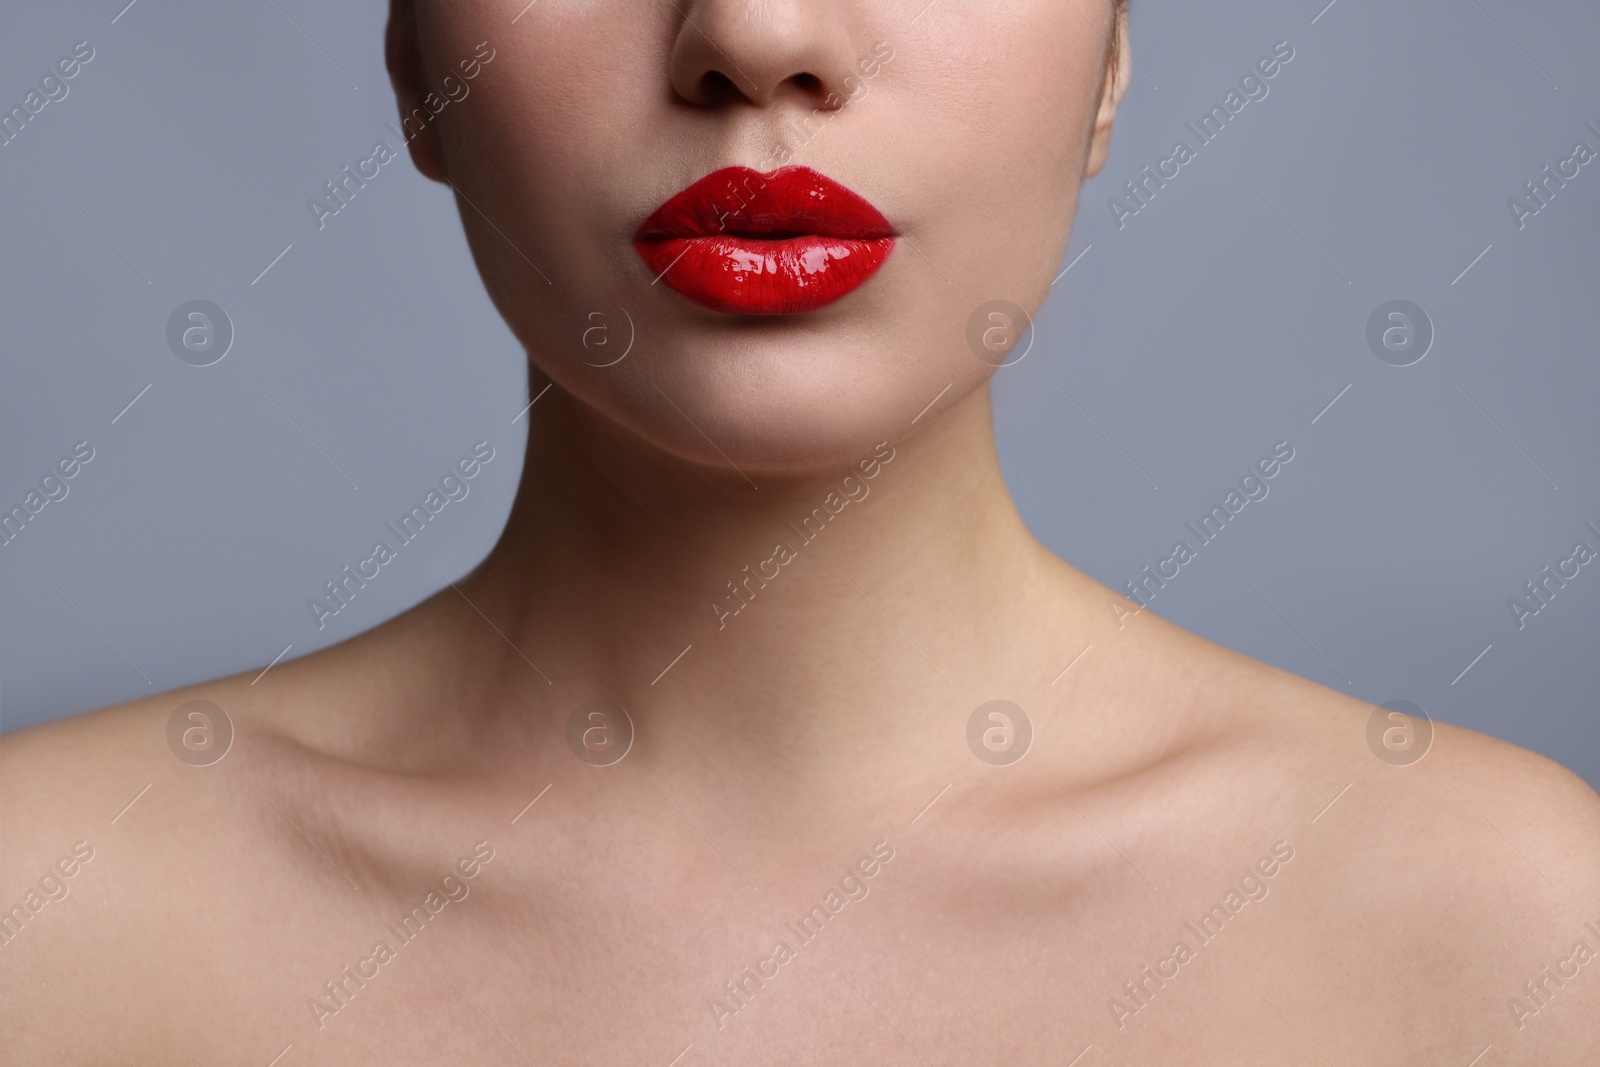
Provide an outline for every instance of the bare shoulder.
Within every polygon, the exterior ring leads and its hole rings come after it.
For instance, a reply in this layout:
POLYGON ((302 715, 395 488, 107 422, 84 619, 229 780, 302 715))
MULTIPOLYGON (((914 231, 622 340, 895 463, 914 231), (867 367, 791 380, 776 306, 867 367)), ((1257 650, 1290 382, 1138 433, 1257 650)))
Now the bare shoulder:
POLYGON ((287 670, 277 692, 250 688, 251 675, 219 679, 9 734, 0 739, 0 984, 6 989, 7 1047, 16 1062, 99 1063, 111 1049, 189 1048, 170 1003, 186 997, 229 1000, 237 983, 229 983, 215 946, 229 943, 229 927, 249 929, 245 904, 271 890, 267 875, 276 855, 270 807, 249 801, 269 744, 287 748, 276 725, 280 709, 306 687, 287 670))
POLYGON ((191 793, 198 779, 195 772, 216 764, 231 752, 241 724, 267 721, 266 700, 246 698, 248 678, 226 678, 147 697, 0 736, 0 891, 16 896, 16 888, 34 882, 74 846, 95 856, 82 860, 81 869, 89 872, 117 842, 137 841, 139 854, 160 857, 163 835, 177 829, 173 824, 153 824, 144 813, 162 807, 177 788, 191 793))
POLYGON ((74 827, 117 826, 126 805, 169 773, 186 766, 203 766, 221 759, 230 750, 237 717, 260 711, 264 702, 241 697, 249 688, 247 678, 226 678, 142 698, 0 736, 0 806, 9 816, 0 828, 10 854, 5 862, 16 862, 16 847, 36 837, 59 836, 74 827))
POLYGON ((8 884, 70 838, 103 837, 103 828, 116 826, 121 809, 152 785, 152 778, 161 768, 163 711, 185 701, 182 691, 135 701, 26 729, 0 737, 0 809, 6 816, 0 824, 0 870, 8 884))
POLYGON ((1316 1018, 1318 1003, 1347 1005, 1346 1024, 1361 1022, 1361 1028, 1323 1038, 1359 1059, 1378 1046, 1463 1065, 1492 1045, 1498 1063, 1579 1064, 1600 1055, 1600 796, 1559 763, 1503 741, 1435 721, 1413 702, 1370 704, 1231 654, 1227 671, 1237 678, 1228 749, 1248 753, 1262 807, 1295 845, 1297 867, 1274 918, 1275 1007, 1289 1018, 1316 1018))
POLYGON ((455 856, 457 822, 427 820, 442 804, 459 800, 449 773, 427 777, 434 764, 470 747, 465 730, 437 732, 437 744, 401 746, 425 720, 434 692, 417 681, 436 670, 393 621, 386 628, 275 667, 261 680, 253 670, 0 737, 0 997, 8 1027, 0 1062, 103 1063, 112 1045, 134 1062, 237 1060, 239 1048, 264 1049, 263 1063, 282 1047, 285 1011, 281 989, 316 987, 314 954, 287 950, 282 932, 293 928, 299 946, 341 936, 394 884, 409 886, 436 869, 443 851, 455 856), (224 1027, 195 1026, 191 1005, 203 1002, 224 1027), (402 800, 422 816, 393 823, 386 816, 402 800))
POLYGON ((1515 865, 1480 859, 1480 866, 1529 868, 1541 858, 1551 867, 1566 872, 1573 892, 1600 894, 1600 794, 1559 762, 1504 741, 1438 720, 1438 711, 1409 700, 1364 701, 1210 643, 1157 619, 1150 639, 1138 653, 1148 662, 1140 684, 1167 702, 1181 693, 1196 729, 1179 743, 1218 761, 1250 759, 1259 789, 1284 799, 1335 786, 1317 824, 1333 820, 1340 807, 1365 795, 1394 807, 1389 818, 1399 826, 1423 817, 1435 821, 1434 830, 1409 843, 1408 852, 1420 859, 1460 842, 1459 834, 1479 827, 1515 841, 1527 855, 1505 848, 1515 865))
POLYGON ((52 862, 63 846, 84 839, 99 851, 116 841, 138 840, 138 855, 160 859, 168 840, 180 840, 188 819, 152 819, 146 814, 184 795, 189 805, 216 806, 219 788, 239 788, 241 775, 219 772, 245 761, 260 769, 270 760, 292 764, 337 751, 359 751, 364 737, 338 729, 341 709, 359 723, 368 707, 387 698, 368 662, 384 641, 364 637, 275 667, 267 685, 253 685, 264 671, 223 677, 0 736, 0 889, 29 880, 28 872, 52 862))
POLYGON ((85 1009, 102 1025, 114 1024, 96 1011, 96 990, 108 976, 115 983, 131 962, 120 953, 142 924, 117 921, 143 909, 125 894, 156 866, 174 841, 153 833, 141 819, 170 788, 168 764, 179 765, 163 744, 164 713, 181 694, 166 694, 31 728, 0 738, 0 973, 6 986, 8 1047, 17 1062, 91 1063, 99 1054, 87 1039, 95 1035, 83 1023, 85 1009))
MULTIPOLYGON (((1387 814, 1384 821, 1411 833, 1387 837, 1368 827, 1372 841, 1404 841, 1405 854, 1418 863, 1436 862, 1460 850, 1469 840, 1475 846, 1473 867, 1482 879, 1509 879, 1600 901, 1600 795, 1573 772, 1552 759, 1482 733, 1440 722, 1415 702, 1400 699, 1371 704, 1246 659, 1253 688, 1270 699, 1248 711, 1249 727, 1281 747, 1284 780, 1314 781, 1319 772, 1346 779, 1317 820, 1332 822, 1345 799, 1360 807, 1364 793, 1387 814), (1489 856, 1476 847, 1493 839, 1501 847, 1489 856)), ((1473 874, 1464 870, 1458 884, 1473 885, 1473 874)))

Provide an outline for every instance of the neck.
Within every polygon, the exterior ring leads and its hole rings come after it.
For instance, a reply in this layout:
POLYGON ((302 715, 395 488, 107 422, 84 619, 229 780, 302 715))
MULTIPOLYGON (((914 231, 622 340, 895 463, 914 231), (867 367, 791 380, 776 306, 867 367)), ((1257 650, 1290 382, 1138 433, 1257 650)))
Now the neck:
POLYGON ((506 531, 494 552, 460 588, 477 610, 462 604, 463 631, 481 639, 501 698, 486 703, 509 715, 536 703, 559 721, 585 700, 601 697, 623 705, 659 757, 675 746, 712 744, 730 760, 835 759, 871 725, 874 746, 895 732, 928 735, 929 715, 969 711, 1015 679, 1031 685, 1059 650, 1035 663, 1037 641, 1020 636, 1061 620, 1064 600, 1090 610, 1089 583, 1037 546, 1017 515, 999 473, 986 387, 945 412, 910 438, 866 450, 858 462, 805 477, 754 475, 691 468, 631 438, 558 389, 534 408, 522 485, 506 531), (504 642, 489 632, 479 611, 504 634, 504 642))

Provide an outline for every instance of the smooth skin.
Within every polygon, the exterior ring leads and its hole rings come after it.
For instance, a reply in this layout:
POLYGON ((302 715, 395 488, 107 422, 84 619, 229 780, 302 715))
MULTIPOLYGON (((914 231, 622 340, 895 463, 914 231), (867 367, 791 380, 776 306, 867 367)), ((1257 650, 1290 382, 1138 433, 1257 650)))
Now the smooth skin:
POLYGON ((1061 262, 1080 181, 1102 165, 1130 66, 1110 49, 1119 13, 1104 0, 546 0, 397 0, 387 49, 404 115, 485 40, 496 57, 409 147, 423 173, 453 183, 472 248, 496 304, 528 349, 537 391, 521 491, 501 543, 473 575, 362 636, 299 660, 8 736, 0 746, 0 907, 22 901, 79 841, 94 852, 0 949, 5 1064, 703 1064, 1594 1064, 1599 1059, 1600 897, 1600 799, 1558 764, 1471 732, 1441 726, 1425 759, 1394 767, 1367 747, 1369 706, 1193 637, 1082 575, 1032 539, 1005 491, 994 450, 986 366, 964 342, 971 310, 997 296, 1036 309, 1061 262), (655 205, 712 168, 768 160, 776 146, 869 197, 907 237, 876 279, 822 312, 777 322, 719 317, 652 283, 627 241, 655 205), (625 706, 636 728, 631 750, 609 768, 580 762, 565 740, 572 709, 597 697, 625 706), (168 717, 195 697, 226 708, 237 734, 220 763, 190 767, 167 750, 168 717), (1026 708, 1036 736, 1021 762, 992 767, 967 748, 968 716, 994 698, 1026 708), (571 319, 600 300, 629 309, 639 347, 617 366, 592 368, 568 339, 571 319), (792 528, 883 441, 892 457, 811 543, 792 528), (388 929, 463 860, 475 873, 408 945, 388 929), (733 617, 711 606, 782 541, 797 555, 733 617), (895 53, 848 103, 845 81, 881 41, 895 53), (1227 919, 1207 942, 1187 930, 1221 902, 1227 919), (828 920, 809 941, 787 927, 816 906, 828 920))

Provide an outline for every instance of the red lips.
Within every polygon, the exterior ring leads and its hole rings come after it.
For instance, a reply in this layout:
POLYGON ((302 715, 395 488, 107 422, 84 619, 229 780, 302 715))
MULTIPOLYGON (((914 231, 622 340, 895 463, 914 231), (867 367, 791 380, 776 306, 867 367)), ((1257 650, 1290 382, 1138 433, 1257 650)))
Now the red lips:
POLYGON ((765 173, 746 167, 728 167, 704 177, 663 204, 636 233, 633 245, 656 279, 700 305, 728 314, 781 315, 805 313, 836 301, 862 285, 883 265, 895 246, 896 233, 882 214, 861 196, 808 167, 792 166, 765 173))

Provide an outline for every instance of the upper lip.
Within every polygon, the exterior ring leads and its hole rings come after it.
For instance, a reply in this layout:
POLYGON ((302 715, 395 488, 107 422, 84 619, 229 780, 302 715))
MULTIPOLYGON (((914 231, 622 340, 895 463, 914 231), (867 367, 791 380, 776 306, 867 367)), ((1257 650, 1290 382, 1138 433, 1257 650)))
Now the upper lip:
POLYGON ((746 166, 722 168, 696 181, 661 205, 639 229, 634 240, 645 241, 725 235, 762 240, 777 240, 805 236, 869 241, 898 235, 894 228, 871 203, 836 181, 806 166, 787 166, 766 174, 746 166))

